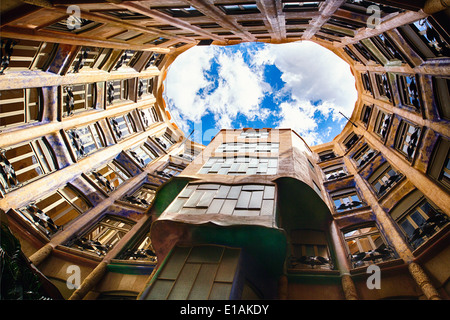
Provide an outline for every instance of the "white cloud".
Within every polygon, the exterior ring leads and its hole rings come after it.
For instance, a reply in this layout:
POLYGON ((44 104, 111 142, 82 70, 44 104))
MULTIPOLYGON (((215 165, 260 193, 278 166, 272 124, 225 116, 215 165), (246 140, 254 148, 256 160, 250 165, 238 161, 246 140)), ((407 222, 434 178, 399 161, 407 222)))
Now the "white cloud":
POLYGON ((323 116, 319 118, 326 119, 331 116, 334 121, 343 119, 339 112, 351 116, 357 97, 354 78, 347 63, 332 52, 315 43, 308 41, 287 44, 273 45, 267 46, 256 54, 255 62, 274 64, 282 73, 281 79, 286 83, 282 91, 277 94, 279 99, 289 95, 292 100, 289 108, 285 105, 280 105, 281 112, 278 127, 285 127, 289 125, 311 144, 324 143, 323 138, 327 138, 326 130, 319 134, 315 131, 319 127, 313 117, 319 113, 323 116), (317 126, 312 125, 313 121, 317 126))
POLYGON ((338 111, 350 116, 357 98, 354 78, 347 63, 330 51, 315 43, 306 41, 287 44, 265 45, 262 49, 256 50, 250 44, 244 44, 244 52, 251 57, 245 60, 241 50, 225 50, 221 47, 195 47, 180 55, 173 63, 168 73, 165 85, 166 101, 177 124, 187 133, 189 120, 197 124, 208 113, 213 115, 217 128, 238 128, 237 117, 241 114, 249 120, 259 119, 263 121, 276 112, 263 107, 261 103, 266 95, 272 93, 279 104, 278 122, 271 125, 275 127, 293 128, 311 145, 328 141, 330 129, 325 129, 319 132, 317 118, 326 119, 330 116, 335 120, 343 120, 338 111), (264 65, 273 64, 281 71, 281 79, 287 84, 275 93, 264 78, 264 65), (207 73, 212 63, 217 64, 217 77, 213 80, 207 73))
POLYGON ((267 111, 260 112, 260 103, 271 86, 264 82, 263 75, 263 68, 247 65, 241 53, 230 53, 220 51, 218 47, 194 47, 178 57, 171 66, 166 79, 165 86, 166 101, 175 120, 184 131, 188 126, 187 121, 199 122, 204 115, 211 113, 214 117, 217 128, 234 128, 233 123, 240 113, 250 120, 260 117, 264 120, 268 115, 267 111), (217 79, 209 79, 206 73, 211 67, 212 61, 218 64, 217 79), (204 94, 199 94, 202 89, 204 94))

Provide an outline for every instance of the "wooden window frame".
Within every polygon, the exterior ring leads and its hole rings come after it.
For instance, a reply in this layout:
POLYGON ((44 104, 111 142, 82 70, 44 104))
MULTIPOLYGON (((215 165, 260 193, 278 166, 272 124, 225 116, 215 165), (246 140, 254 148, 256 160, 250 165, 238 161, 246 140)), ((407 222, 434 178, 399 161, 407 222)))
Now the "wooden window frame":
POLYGON ((107 105, 114 105, 118 104, 123 103, 129 100, 129 79, 119 79, 117 80, 107 81, 105 91, 106 101, 107 105), (111 103, 109 99, 110 97, 109 92, 112 88, 113 89, 112 93, 113 91, 112 97, 114 97, 111 103))
POLYGON ((376 121, 374 127, 374 131, 377 136, 383 141, 385 141, 388 135, 390 127, 392 120, 392 114, 387 113, 383 110, 379 110, 377 116, 376 121))
POLYGON ((1 90, 3 91, 7 91, 10 93, 14 91, 21 92, 21 97, 15 98, 11 98, 6 100, 2 94, 1 97, 0 104, 2 111, 5 105, 10 105, 18 103, 22 103, 22 108, 18 110, 6 112, 1 112, 0 117, 1 119, 9 117, 19 116, 23 115, 23 121, 17 121, 11 124, 5 125, 0 125, 0 128, 7 128, 16 127, 25 124, 38 122, 42 121, 43 109, 43 99, 42 88, 27 88, 23 89, 1 90), (36 101, 30 101, 32 95, 31 90, 35 90, 36 101), (32 112, 31 108, 36 107, 36 112, 32 112), (36 117, 32 117, 32 113, 36 113, 36 117), (11 102, 8 104, 5 102, 11 102))
POLYGON ((419 80, 417 76, 413 74, 396 74, 396 80, 397 86, 400 98, 400 104, 411 107, 416 111, 419 112, 421 111, 422 104, 420 96, 420 87, 419 80))
POLYGON ((336 212, 339 213, 347 212, 348 211, 362 208, 366 205, 362 198, 357 191, 356 188, 349 188, 334 192, 330 195, 336 212), (336 203, 339 202, 339 206, 338 203, 336 203))
POLYGON ((131 112, 130 112, 119 115, 117 115, 108 118, 108 123, 112 132, 113 132, 114 138, 117 142, 122 140, 138 132, 134 118, 131 112), (125 133, 123 129, 127 129, 125 133))
POLYGON ((34 228, 35 228, 48 237, 52 236, 62 228, 72 221, 92 208, 92 205, 78 189, 69 184, 68 184, 63 187, 38 199, 33 201, 27 205, 17 210, 27 220, 32 224, 34 228), (69 213, 73 211, 78 212, 77 216, 71 218, 63 224, 59 224, 58 220, 62 218, 69 213), (49 211, 64 203, 66 204, 65 210, 60 212, 55 217, 55 214, 49 215, 49 211), (53 201, 44 207, 39 206, 39 204, 55 196, 59 196, 59 200, 53 201), (70 190, 73 193, 74 197, 67 193, 66 188, 70 190), (82 206, 78 205, 75 201, 78 200, 82 201, 82 206))
POLYGON ((125 151, 136 165, 137 165, 141 168, 145 168, 146 167, 155 160, 158 159, 159 155, 155 149, 145 141, 137 146, 135 146, 125 151))
POLYGON ((378 95, 383 98, 387 99, 389 102, 393 102, 391 85, 389 79, 388 73, 376 73, 374 75, 375 77, 375 81, 377 89, 378 95))
POLYGON ((379 199, 387 194, 400 182, 403 177, 403 174, 393 167, 386 161, 386 162, 379 166, 372 174, 369 178, 368 181, 376 195, 379 199))
POLYGON ((83 250, 83 251, 96 254, 99 256, 103 256, 117 244, 123 236, 131 230, 135 224, 135 222, 129 219, 112 215, 105 215, 104 217, 85 233, 80 237, 74 239, 68 243, 68 246, 83 250), (92 241, 85 247, 81 246, 79 241, 92 241))
POLYGON ((330 181, 345 177, 348 175, 347 169, 343 163, 333 165, 329 166, 322 169, 324 175, 325 181, 330 181))
POLYGON ((121 252, 117 258, 117 259, 121 260, 136 261, 144 261, 148 263, 156 264, 158 260, 153 248, 150 235, 150 232, 149 232, 139 239, 137 243, 129 247, 121 252))
POLYGON ((405 120, 401 120, 396 134, 394 148, 399 152, 409 161, 411 162, 414 158, 417 153, 417 148, 418 150, 421 135, 422 131, 421 127, 410 122, 405 120), (415 132, 411 132, 411 128, 413 128, 415 132), (410 143, 413 142, 413 144, 410 143))
POLYGON ((156 111, 155 106, 150 106, 152 107, 138 109, 139 117, 142 123, 142 126, 146 129, 150 127, 151 125, 160 121, 159 117, 156 111))
POLYGON ((95 122, 81 127, 77 127, 69 129, 64 131, 64 135, 72 155, 75 161, 77 161, 105 147, 106 147, 106 141, 102 130, 99 123, 95 122), (94 145, 94 148, 89 151, 90 152, 85 152, 84 149, 86 146, 86 142, 90 142, 88 146, 94 145), (80 135, 80 130, 86 130, 85 135, 80 135), (82 139, 87 136, 89 141, 83 141, 82 139))
POLYGON ((156 197, 157 191, 157 186, 148 183, 144 183, 131 192, 128 193, 123 196, 120 201, 125 202, 134 206, 136 206, 142 209, 148 209, 153 203, 156 197))
POLYGON ((84 175, 90 183, 96 187, 99 190, 106 196, 107 196, 113 192, 133 176, 117 161, 113 160, 103 165, 95 168, 84 175), (107 168, 107 173, 102 174, 97 171, 107 168), (112 172, 115 177, 108 179, 108 178, 112 172), (118 180, 118 185, 114 186, 113 184, 118 180))
POLYGON ((60 94, 60 98, 61 112, 62 118, 66 118, 74 114, 77 114, 86 111, 96 109, 97 103, 97 98, 98 86, 101 86, 101 84, 95 83, 82 83, 78 84, 73 84, 65 86, 61 86, 59 90, 60 94), (68 88, 72 89, 75 87, 81 87, 76 91, 70 90, 75 99, 75 95, 79 96, 83 96, 83 98, 78 100, 72 101, 73 105, 74 105, 73 109, 68 106, 68 99, 70 99, 70 96, 68 96, 68 88), (75 108, 76 105, 82 103, 82 107, 75 108), (70 113, 68 108, 71 108, 70 113))
POLYGON ((362 107, 360 119, 361 121, 365 126, 367 128, 369 124, 374 107, 375 106, 371 105, 364 104, 363 109, 362 107))
POLYGON ((291 256, 289 257, 288 266, 288 271, 301 270, 309 270, 313 269, 326 270, 332 270, 334 267, 326 237, 323 231, 310 230, 296 229, 290 230, 290 242, 291 256))
POLYGON ((391 216, 398 225, 405 239, 414 250, 417 249, 426 243, 449 224, 450 220, 446 214, 430 201, 419 191, 416 190, 411 193, 402 199, 398 206, 390 212, 391 216))
POLYGON ((361 148, 356 151, 352 158, 358 168, 362 168, 363 167, 374 158, 377 153, 377 151, 371 147, 368 143, 365 143, 361 148))
POLYGON ((379 229, 374 223, 370 223, 346 228, 342 232, 343 236, 350 263, 351 263, 353 268, 357 268, 363 266, 365 267, 370 264, 391 260, 395 258, 395 254, 392 248, 387 243, 379 229), (357 249, 357 251, 352 252, 349 244, 352 240, 357 249), (369 246, 370 250, 364 251, 364 246, 369 246), (376 243, 378 239, 382 242, 378 247, 376 243), (350 235, 349 233, 354 233, 350 235))
POLYGON ((6 176, 2 174, 2 179, 0 185, 0 189, 1 193, 6 193, 32 182, 57 170, 58 166, 52 150, 46 139, 44 137, 35 139, 11 146, 0 150, 1 156, 1 160, 0 165, 3 167, 2 170, 8 174, 6 176), (21 182, 18 178, 21 174, 35 169, 38 168, 37 175, 30 179, 21 182), (6 155, 9 151, 14 152, 11 150, 17 150, 17 151, 26 146, 31 150, 29 152, 17 155, 12 158, 8 158, 6 155), (25 159, 30 158, 32 159, 32 163, 25 167, 21 165, 19 170, 14 170, 14 164, 25 159))
POLYGON ((199 174, 213 174, 236 175, 267 175, 276 174, 278 170, 278 158, 256 157, 249 157, 239 156, 237 157, 210 157, 208 160, 199 171, 199 174))
POLYGON ((427 174, 442 186, 448 190, 450 190, 450 140, 440 136, 433 151, 431 159, 428 166, 427 174))

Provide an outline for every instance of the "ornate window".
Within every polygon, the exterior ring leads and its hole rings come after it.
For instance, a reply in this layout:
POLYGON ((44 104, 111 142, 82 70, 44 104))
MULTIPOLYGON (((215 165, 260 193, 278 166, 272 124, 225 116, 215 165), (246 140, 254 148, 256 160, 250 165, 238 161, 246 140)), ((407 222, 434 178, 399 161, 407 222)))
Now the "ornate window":
POLYGON ((433 88, 434 96, 437 105, 440 118, 443 119, 450 120, 450 77, 433 77, 433 88))
POLYGON ((350 229, 344 231, 344 237, 349 254, 349 258, 354 268, 380 262, 386 261, 394 258, 395 256, 393 249, 386 244, 376 226, 370 226, 372 225, 350 229))
POLYGON ((313 11, 318 10, 319 6, 319 5, 321 1, 317 1, 313 2, 312 1, 308 2, 302 1, 282 1, 283 3, 283 12, 294 12, 309 11, 313 11))
POLYGON ((339 213, 349 210, 360 208, 364 206, 365 204, 360 198, 355 188, 350 188, 348 189, 340 190, 332 193, 331 195, 336 211, 339 213))
POLYGON ((343 143, 346 148, 347 151, 349 149, 358 141, 359 137, 359 136, 353 132, 349 134, 343 142, 343 143))
POLYGON ((31 223, 34 227, 48 236, 51 236, 61 228, 74 219, 88 210, 91 206, 79 193, 77 190, 68 185, 54 192, 19 209, 19 210, 23 217, 31 223))
POLYGON ((125 114, 109 118, 109 122, 110 124, 116 140, 120 140, 136 132, 137 132, 135 124, 132 116, 131 113, 126 113, 128 114, 125 114))
POLYGON ((144 168, 151 162, 158 157, 159 157, 159 155, 155 149, 147 143, 145 142, 138 146, 130 149, 125 152, 130 155, 133 160, 142 168, 144 168))
POLYGON ((152 107, 140 109, 139 112, 144 128, 148 128, 150 125, 159 121, 159 119, 154 106, 152 106, 152 107))
POLYGON ((336 158, 336 155, 333 150, 325 150, 327 151, 319 152, 318 154, 320 161, 325 161, 336 158))
POLYGON ((153 248, 151 242, 150 232, 148 232, 138 243, 122 252, 118 257, 118 259, 125 260, 133 260, 146 261, 154 263, 157 263, 157 258, 153 248))
POLYGON ((75 20, 71 20, 65 18, 59 21, 43 28, 46 30, 61 32, 65 32, 75 34, 80 34, 84 32, 92 30, 102 25, 101 23, 96 22, 86 19, 81 18, 74 15, 70 16, 75 20), (75 25, 71 22, 75 21, 75 25))
POLYGON ((396 47, 392 41, 384 34, 380 34, 376 36, 371 38, 372 42, 376 45, 377 49, 379 50, 388 61, 397 60, 402 61, 400 62, 405 62, 400 52, 396 47))
MULTIPOLYGON (((121 67, 125 67, 129 66, 135 53, 135 51, 131 50, 125 50, 119 57, 115 63, 115 64, 112 70, 115 71, 119 70, 121 67)), ((130 35, 132 38, 135 34, 129 35, 128 32, 136 32, 134 31, 127 31, 123 34, 120 34, 114 37, 115 39, 120 40, 125 40, 123 41, 129 40, 130 35)))
POLYGON ((297 269, 332 269, 333 266, 326 239, 324 232, 320 231, 295 229, 290 232, 291 255, 289 259, 289 264, 288 268, 297 269))
POLYGON ((62 88, 61 100, 62 112, 63 117, 67 117, 79 112, 97 108, 96 107, 97 93, 97 85, 103 87, 103 83, 100 84, 93 83, 89 84, 79 84, 64 86, 62 88))
POLYGON ((153 94, 154 82, 155 82, 154 78, 148 78, 146 79, 138 79, 138 98, 140 99, 144 96, 153 94))
POLYGON ((397 131, 397 135, 395 141, 395 148, 402 153, 410 162, 414 155, 417 148, 419 139, 420 137, 421 131, 420 127, 412 124, 403 120, 402 120, 397 131))
POLYGON ((129 173, 123 168, 114 160, 109 163, 105 165, 93 170, 85 175, 100 189, 107 194, 111 193, 123 183, 131 177, 129 173))
POLYGON ((172 135, 170 131, 166 131, 165 133, 157 137, 154 137, 154 138, 158 144, 160 146, 165 150, 171 149, 170 148, 171 146, 176 143, 176 141, 172 135))
POLYGON ((7 127, 40 121, 42 117, 42 95, 41 88, 31 88, 27 89, 0 90, 0 127, 7 127))
POLYGON ((265 185, 235 185, 231 186, 216 184, 188 184, 167 209, 167 212, 176 212, 182 214, 221 214, 239 216, 270 216, 274 215, 275 209, 275 186, 265 185))
POLYGON ((274 153, 278 152, 279 148, 279 143, 267 142, 256 142, 252 143, 244 142, 229 142, 227 143, 222 143, 216 150, 216 152, 233 153, 274 153))
POLYGON ((126 79, 124 80, 116 80, 107 82, 106 89, 106 98, 109 105, 111 105, 114 103, 119 103, 124 101, 128 99, 129 94, 128 93, 128 80, 126 79))
POLYGON ((368 180, 375 192, 378 198, 379 198, 386 194, 390 190, 402 179, 403 175, 395 169, 387 162, 386 162, 375 170, 369 178, 368 180))
POLYGON ((247 131, 242 131, 240 135, 242 137, 249 138, 253 138, 257 139, 262 138, 268 138, 269 134, 269 131, 263 130, 245 130, 247 131))
POLYGON ((256 2, 252 2, 248 3, 236 4, 231 4, 217 5, 225 14, 230 15, 250 14, 255 13, 260 13, 260 12, 257 6, 256 2))
POLYGON ((74 152, 77 159, 81 159, 89 154, 98 150, 106 146, 100 127, 98 123, 92 123, 84 127, 70 129, 66 131, 69 142, 74 152))
POLYGON ((381 110, 379 110, 374 129, 374 132, 384 141, 387 135, 391 121, 392 115, 389 114, 381 110))
POLYGON ((440 137, 433 152, 431 160, 429 164, 428 174, 434 179, 448 190, 450 190, 450 141, 442 137, 440 137))
POLYGON ((366 91, 373 95, 372 85, 371 82, 369 73, 361 73, 361 76, 364 89, 366 91))
POLYGON ((365 105, 364 106, 361 112, 361 120, 367 128, 369 122, 373 107, 374 106, 365 105))
POLYGON ((353 159, 355 162, 358 168, 362 167, 366 164, 375 156, 376 152, 375 150, 366 143, 353 155, 353 159))
POLYGON ((173 176, 177 176, 179 174, 185 169, 185 165, 172 163, 173 162, 168 162, 163 168, 155 171, 155 175, 156 174, 164 178, 169 179, 173 177, 173 176))
POLYGON ((111 216, 106 216, 88 232, 84 235, 70 241, 69 246, 91 253, 94 253, 100 256, 104 256, 110 250, 129 232, 135 223, 132 221, 127 219, 111 216))
POLYGON ((276 174, 278 166, 278 158, 269 158, 247 157, 239 156, 241 157, 228 157, 226 158, 210 157, 199 172, 201 174, 215 174, 238 175, 246 175, 269 174, 276 174))
POLYGON ((2 64, 0 74, 2 74, 7 71, 41 70, 45 69, 48 65, 58 45, 57 44, 34 41, 30 40, 16 39, 3 39, 1 46, 2 46, 2 64))
POLYGON ((44 175, 52 172, 56 170, 57 166, 51 150, 44 137, 9 147, 3 150, 0 149, 0 191, 4 192, 8 192, 25 184, 33 181, 44 175))
POLYGON ((419 112, 421 106, 419 94, 419 87, 417 83, 416 75, 397 75, 397 84, 400 96, 401 103, 404 105, 410 106, 414 108, 419 112))
POLYGON ((400 27, 399 30, 404 38, 408 41, 412 48, 424 59, 428 59, 444 57, 450 57, 450 47, 448 43, 441 34, 446 34, 441 28, 437 22, 436 24, 432 17, 429 17, 415 22, 411 24, 400 27))
POLYGON ((81 71, 96 69, 101 67, 109 56, 112 50, 110 49, 104 49, 96 47, 82 47, 78 52, 73 62, 69 69, 69 72, 77 73, 81 71))
POLYGON ((151 56, 147 62, 144 68, 144 70, 145 70, 151 67, 158 67, 165 55, 159 53, 153 52, 151 56))
POLYGON ((391 212, 392 218, 397 222, 409 243, 415 249, 424 243, 450 222, 449 217, 427 199, 423 195, 420 191, 416 190, 404 198, 391 212))
POLYGON ((336 164, 338 165, 334 165, 323 168, 323 172, 325 176, 326 181, 329 181, 337 179, 343 177, 347 176, 347 173, 344 167, 344 164, 336 164))
POLYGON ((152 204, 154 199, 156 195, 156 190, 154 186, 147 184, 143 184, 142 186, 137 189, 137 190, 130 194, 127 194, 122 197, 122 200, 132 204, 143 208, 147 208, 152 204))
POLYGON ((178 155, 178 156, 185 159, 189 161, 193 161, 201 152, 200 150, 197 150, 193 148, 185 147, 184 152, 178 155))
POLYGON ((384 74, 375 74, 376 84, 378 90, 378 94, 382 97, 386 98, 390 101, 392 101, 392 96, 389 82, 387 74, 383 73, 384 74))

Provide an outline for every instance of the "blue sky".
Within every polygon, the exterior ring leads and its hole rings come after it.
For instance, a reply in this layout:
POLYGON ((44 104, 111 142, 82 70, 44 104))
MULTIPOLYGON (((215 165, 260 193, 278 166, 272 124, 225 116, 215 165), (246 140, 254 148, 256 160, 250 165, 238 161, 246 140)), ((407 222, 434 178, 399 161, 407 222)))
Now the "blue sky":
POLYGON ((340 115, 339 111, 349 117, 353 111, 357 97, 354 78, 351 73, 349 65, 330 51, 310 41, 285 44, 246 43, 233 46, 196 46, 181 54, 170 67, 165 82, 164 98, 177 125, 188 135, 195 128, 193 140, 207 145, 211 139, 221 128, 236 129, 245 127, 260 128, 291 128, 301 135, 310 146, 330 141, 341 131, 347 120, 340 115))

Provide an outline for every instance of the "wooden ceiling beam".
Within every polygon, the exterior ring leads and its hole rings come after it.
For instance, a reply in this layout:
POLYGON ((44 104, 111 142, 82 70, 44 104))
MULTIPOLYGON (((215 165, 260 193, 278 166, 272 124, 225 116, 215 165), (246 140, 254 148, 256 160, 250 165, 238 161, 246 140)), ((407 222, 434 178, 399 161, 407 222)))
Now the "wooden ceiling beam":
POLYGON ((319 17, 311 22, 311 27, 306 30, 302 38, 302 39, 306 40, 311 39, 314 35, 328 20, 339 8, 339 7, 345 3, 345 0, 330 0, 322 4, 319 17))
POLYGON ((200 35, 205 36, 214 40, 223 41, 223 38, 219 36, 206 31, 199 27, 194 26, 187 22, 173 17, 157 10, 152 9, 148 8, 140 3, 128 1, 126 1, 115 5, 118 7, 123 8, 144 15, 148 17, 159 21, 163 23, 167 23, 178 28, 199 34, 200 35))
POLYGON ((273 36, 275 41, 281 41, 286 38, 285 23, 285 19, 281 4, 279 1, 271 0, 262 0, 257 3, 259 9, 266 19, 270 26, 273 32, 273 36))
MULTIPOLYGON (((35 30, 27 28, 5 26, 0 29, 3 38, 7 38, 31 40, 53 43, 61 43, 80 46, 93 46, 125 50, 130 49, 130 44, 123 41, 113 41, 90 37, 88 38, 78 35, 47 30, 35 30)), ((150 51, 166 54, 171 52, 172 49, 153 46, 139 45, 133 44, 133 50, 150 51)))
POLYGON ((213 5, 208 1, 202 0, 184 0, 188 3, 194 7, 199 11, 213 20, 218 24, 228 31, 235 33, 238 36, 247 41, 256 41, 256 39, 253 35, 246 31, 240 28, 240 26, 233 20, 228 18, 225 13, 218 8, 213 5))

